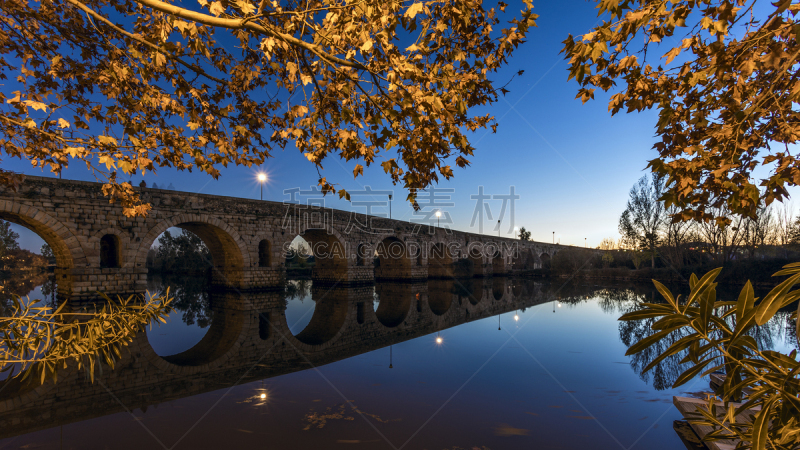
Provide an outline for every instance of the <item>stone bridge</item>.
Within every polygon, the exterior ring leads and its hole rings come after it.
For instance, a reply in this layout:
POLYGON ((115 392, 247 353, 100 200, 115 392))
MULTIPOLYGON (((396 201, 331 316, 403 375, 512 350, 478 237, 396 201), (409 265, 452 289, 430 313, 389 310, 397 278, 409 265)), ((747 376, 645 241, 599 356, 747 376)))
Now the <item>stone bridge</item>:
POLYGON ((348 285, 370 284, 377 280, 424 280, 429 278, 476 277, 505 274, 542 267, 563 246, 476 234, 320 207, 143 188, 136 188, 142 199, 153 207, 147 217, 128 218, 123 215, 121 206, 110 204, 99 183, 62 180, 28 176, 19 191, 0 190, 0 218, 25 226, 40 235, 53 250, 57 262, 56 273, 59 298, 90 298, 100 291, 111 294, 143 293, 146 289, 147 253, 159 235, 171 227, 186 229, 198 235, 209 248, 213 259, 212 282, 217 285, 246 290, 282 286, 285 275, 285 251, 298 234, 310 243, 315 257, 312 279, 317 283, 348 285))
POLYGON ((212 322, 204 338, 192 348, 180 354, 165 357, 157 356, 144 333, 140 333, 124 351, 114 370, 104 367, 93 383, 87 379, 86 374, 72 366, 60 371, 57 383, 49 381, 42 385, 32 376, 26 382, 8 381, 0 383, 0 439, 92 418, 129 410, 142 409, 164 402, 319 366, 460 325, 464 323, 549 302, 555 298, 547 284, 504 277, 466 280, 430 280, 423 282, 379 282, 374 286, 340 287, 312 287, 312 298, 316 304, 311 320, 305 329, 294 335, 290 332, 285 315, 285 293, 277 291, 253 292, 216 291, 211 293, 212 322), (376 292, 379 300, 377 308, 373 307, 376 292))

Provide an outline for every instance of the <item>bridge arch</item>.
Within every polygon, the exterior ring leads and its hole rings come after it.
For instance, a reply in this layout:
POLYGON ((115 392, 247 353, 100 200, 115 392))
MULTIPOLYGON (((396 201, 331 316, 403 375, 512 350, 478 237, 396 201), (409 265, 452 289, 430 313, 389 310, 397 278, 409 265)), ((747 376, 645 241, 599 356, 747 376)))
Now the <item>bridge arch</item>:
POLYGON ((378 266, 375 270, 375 279, 383 279, 387 280, 396 279, 406 279, 411 277, 411 262, 407 245, 401 240, 394 236, 389 236, 381 240, 376 247, 375 251, 378 257, 378 266))
POLYGON ((76 236, 70 232, 68 228, 58 220, 37 208, 6 202, 0 202, 0 219, 15 223, 29 229, 37 234, 50 246, 53 251, 58 267, 71 268, 86 261, 84 250, 76 236))
POLYGON ((483 254, 483 244, 480 242, 474 241, 476 242, 470 242, 467 248, 467 256, 468 260, 472 263, 472 277, 479 277, 484 275, 484 270, 483 265, 484 261, 483 254))
POLYGON ((454 276, 453 266, 454 256, 449 246, 442 242, 437 242, 430 246, 428 250, 428 276, 435 278, 449 278, 454 276))
POLYGON ((237 231, 221 220, 202 214, 180 214, 161 221, 150 229, 142 240, 137 252, 135 262, 137 267, 145 267, 147 254, 152 245, 161 234, 170 228, 174 227, 184 229, 193 233, 199 237, 209 249, 214 267, 211 278, 220 284, 236 286, 241 283, 244 267, 251 267, 250 251, 237 231))
MULTIPOLYGON (((346 280, 348 275, 348 257, 347 250, 345 246, 346 241, 337 230, 331 227, 323 228, 313 228, 309 227, 302 230, 298 235, 308 243, 311 248, 311 253, 314 257, 314 267, 312 271, 312 279, 318 282, 336 282, 342 280, 346 280)), ((289 242, 295 238, 291 237, 289 242)))
POLYGON ((511 265, 511 269, 516 272, 519 271, 527 271, 535 268, 536 260, 537 258, 532 249, 523 247, 521 248, 517 248, 512 255, 511 265))
POLYGON ((56 260, 56 280, 59 294, 65 298, 71 297, 73 280, 72 271, 74 267, 88 264, 85 250, 81 245, 81 241, 59 220, 37 208, 14 203, 9 201, 0 202, 0 219, 20 225, 36 233, 49 245, 53 252, 56 260))
POLYGON ((539 257, 542 270, 543 269, 549 269, 550 267, 551 260, 551 256, 547 253, 546 252, 539 255, 539 257))

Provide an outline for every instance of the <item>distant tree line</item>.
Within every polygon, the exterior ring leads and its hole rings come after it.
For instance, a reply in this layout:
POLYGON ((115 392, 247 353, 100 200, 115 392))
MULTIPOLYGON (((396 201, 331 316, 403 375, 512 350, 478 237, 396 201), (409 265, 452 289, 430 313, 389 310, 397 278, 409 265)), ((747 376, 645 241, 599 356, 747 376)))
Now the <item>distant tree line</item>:
POLYGON ((775 283, 771 275, 783 265, 800 259, 800 215, 795 216, 791 204, 775 203, 759 207, 754 217, 735 215, 723 206, 713 212, 719 220, 675 222, 672 218, 678 211, 677 207, 665 205, 661 200, 666 179, 652 174, 643 177, 631 188, 626 206, 619 220, 620 239, 605 238, 597 248, 603 252, 576 248, 560 249, 550 261, 542 261, 542 273, 557 276, 581 276, 603 278, 685 280, 694 272, 703 273, 720 266, 726 267, 717 281, 725 283, 740 283, 748 278, 757 283, 775 283))
POLYGON ((174 235, 168 229, 160 237, 156 246, 148 252, 147 267, 152 271, 167 273, 184 272, 201 272, 208 271, 212 266, 212 259, 210 251, 200 237, 186 230, 174 235))
POLYGON ((727 219, 696 222, 676 222, 672 218, 679 210, 673 206, 667 206, 659 200, 664 193, 665 179, 656 175, 641 177, 631 190, 626 208, 619 219, 620 240, 615 244, 612 239, 604 240, 600 247, 640 252, 640 256, 631 256, 631 262, 637 270, 645 260, 649 260, 651 268, 660 266, 680 269, 685 266, 694 266, 706 263, 723 264, 736 261, 796 258, 800 253, 800 216, 794 218, 791 206, 785 203, 759 207, 754 217, 745 217, 733 214, 723 205, 713 212, 715 217, 727 219))

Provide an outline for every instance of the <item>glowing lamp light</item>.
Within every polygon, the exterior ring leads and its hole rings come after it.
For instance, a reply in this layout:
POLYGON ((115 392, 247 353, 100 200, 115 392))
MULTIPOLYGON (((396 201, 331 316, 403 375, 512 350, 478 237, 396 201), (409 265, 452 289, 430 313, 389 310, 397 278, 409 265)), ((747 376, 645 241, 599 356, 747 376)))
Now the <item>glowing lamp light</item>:
POLYGON ((442 214, 441 211, 436 211, 435 215, 436 215, 437 218, 441 217, 442 214))
POLYGON ((444 341, 443 340, 441 337, 437 337, 436 339, 436 343, 439 344, 440 344, 444 341))
POLYGON ((516 313, 514 316, 514 320, 517 321, 519 320, 519 317, 516 313))
POLYGON ((559 301, 558 305, 559 309, 561 307, 561 303, 559 301))
POLYGON ((258 181, 262 183, 266 181, 267 179, 267 175, 264 173, 259 173, 257 176, 258 181))
POLYGON ((262 400, 266 399, 267 396, 266 393, 262 393, 261 392, 260 397, 262 400))

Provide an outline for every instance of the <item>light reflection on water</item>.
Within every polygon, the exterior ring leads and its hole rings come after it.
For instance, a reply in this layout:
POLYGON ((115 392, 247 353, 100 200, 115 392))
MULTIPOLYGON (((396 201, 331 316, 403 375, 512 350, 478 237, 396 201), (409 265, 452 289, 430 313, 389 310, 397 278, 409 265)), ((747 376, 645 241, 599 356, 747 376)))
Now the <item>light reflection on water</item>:
MULTIPOLYGON (((627 346, 647 332, 644 324, 622 324, 616 319, 642 299, 651 300, 651 287, 613 288, 574 286, 559 289, 548 286, 536 288, 558 296, 553 300, 436 331, 391 345, 392 366, 389 370, 390 348, 385 346, 317 367, 239 384, 239 377, 218 379, 218 387, 197 395, 157 398, 130 414, 119 412, 63 425, 65 448, 146 448, 159 446, 153 436, 169 447, 179 441, 185 448, 262 448, 325 448, 357 443, 359 448, 425 448, 432 449, 479 448, 608 448, 679 449, 682 445, 672 429, 672 421, 679 418, 670 398, 708 390, 708 380, 698 379, 676 390, 665 388, 681 368, 670 363, 648 375, 637 373, 647 362, 624 356, 627 346)), ((146 336, 158 355, 168 355, 188 350, 202 339, 214 319, 214 306, 203 285, 189 283, 173 291, 178 309, 169 322, 146 336)), ((324 290, 311 291, 308 283, 292 282, 286 301, 285 317, 289 331, 296 336, 309 325, 317 303, 325 294, 324 290)), ((0 448, 54 446, 60 437, 60 429, 47 428, 0 441, 0 448)), ((480 296, 481 279, 466 287, 450 287, 456 294, 448 309, 497 303, 490 284, 487 297, 480 296)), ((766 326, 760 341, 782 351, 793 345, 779 322, 766 326)), ((374 292, 386 292, 384 302, 401 289, 394 285, 377 285, 374 292)), ((374 294, 368 313, 375 314, 382 301, 374 294)), ((438 294, 429 282, 427 298, 431 306, 438 294)), ((292 355, 285 345, 278 344, 269 350, 292 355)), ((156 291, 165 280, 153 280, 150 288, 156 291)))

